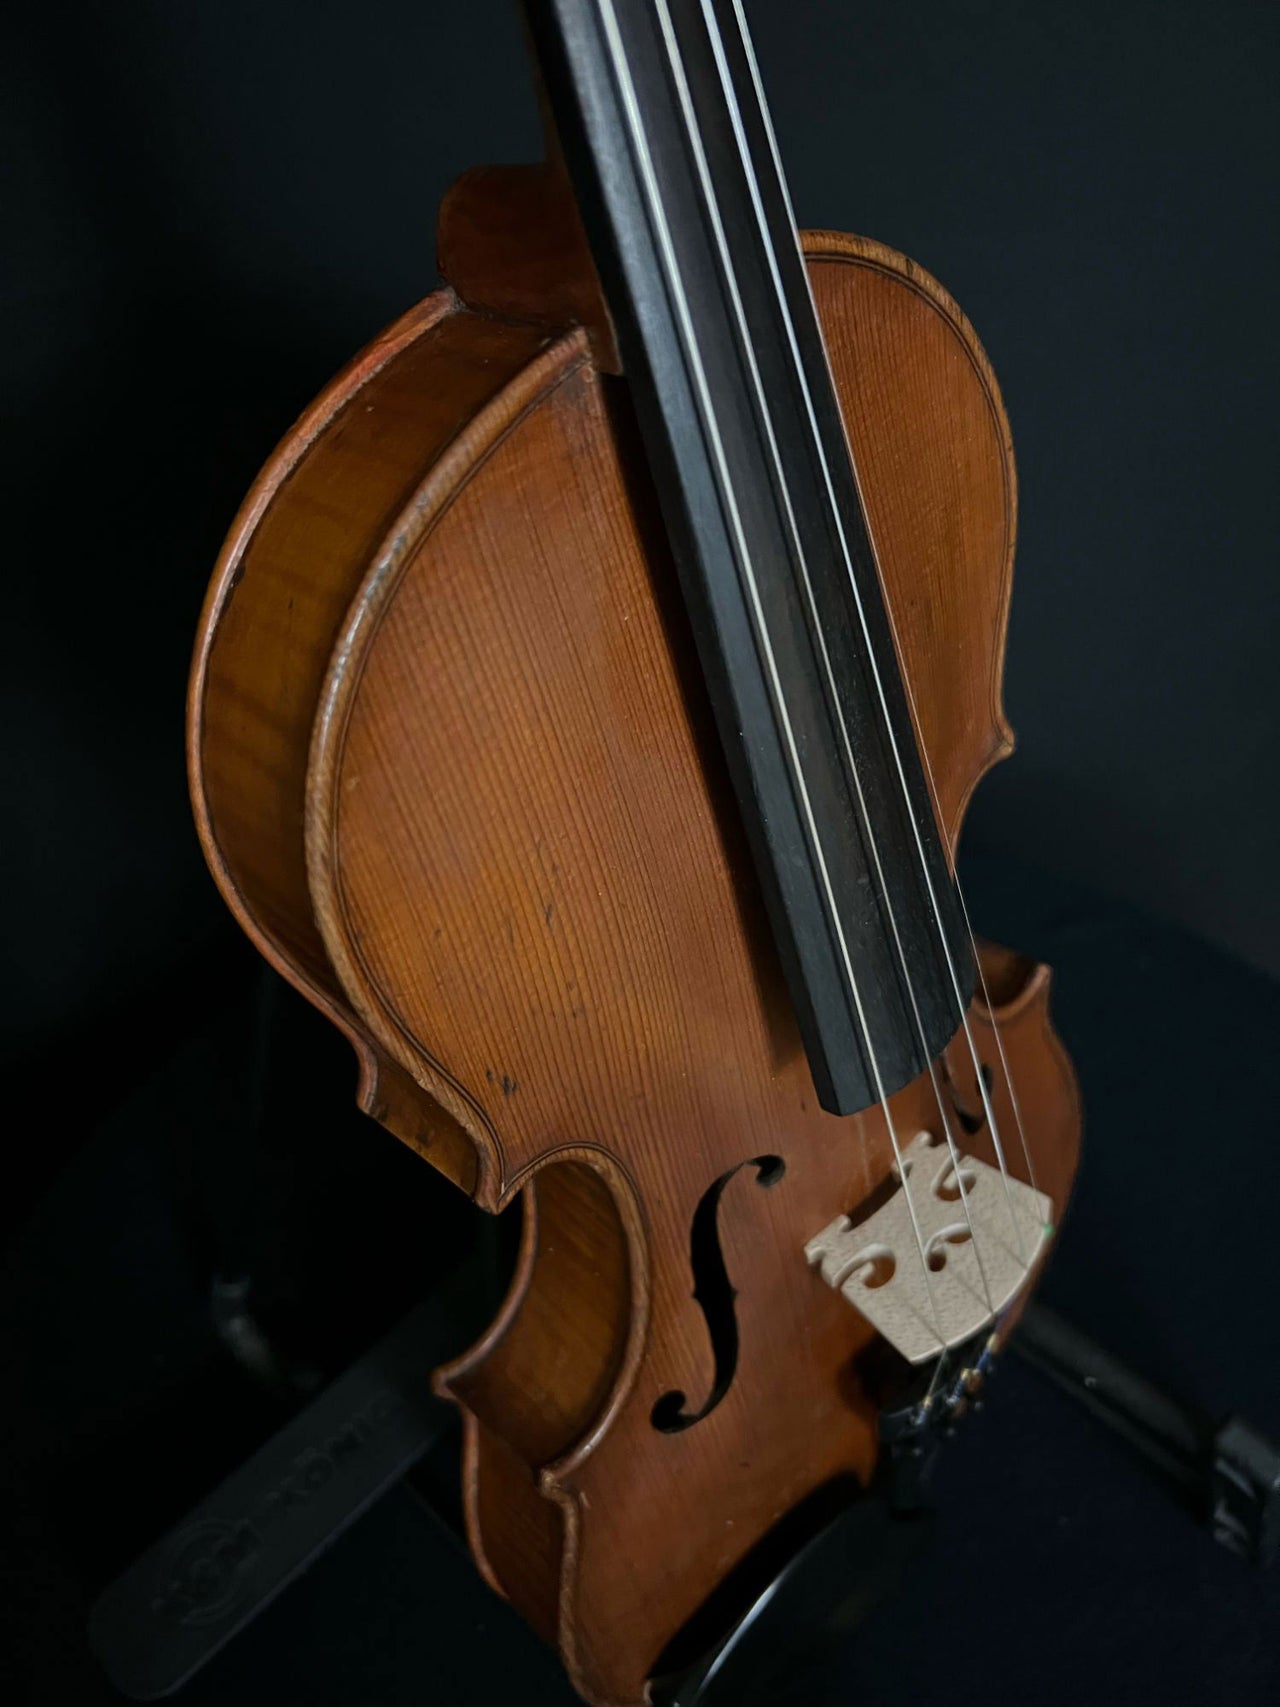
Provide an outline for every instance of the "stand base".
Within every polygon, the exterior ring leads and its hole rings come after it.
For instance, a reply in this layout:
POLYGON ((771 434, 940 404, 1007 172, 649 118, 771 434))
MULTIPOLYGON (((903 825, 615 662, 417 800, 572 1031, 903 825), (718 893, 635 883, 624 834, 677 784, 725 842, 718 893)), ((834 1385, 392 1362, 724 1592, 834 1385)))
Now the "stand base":
POLYGON ((1042 1304, 1032 1302, 1025 1311, 1012 1343, 1025 1360, 1125 1439, 1183 1493, 1217 1541, 1260 1567, 1273 1563, 1280 1545, 1280 1450, 1236 1416, 1217 1424, 1205 1413, 1180 1403, 1142 1378, 1042 1304))
MULTIPOLYGON (((411 1311, 396 1330, 332 1384, 103 1593, 90 1614, 90 1644, 110 1680, 128 1698, 147 1701, 168 1694, 190 1679, 366 1510, 450 1434, 454 1411, 431 1394, 425 1373, 454 1350, 457 1318, 442 1292, 411 1311)), ((653 1685, 657 1707, 779 1707, 812 1699, 805 1681, 895 1584, 932 1524, 927 1510, 902 1510, 901 1488, 886 1487, 809 1512, 753 1564, 753 1581, 728 1584, 741 1611, 726 1632, 700 1640, 693 1626, 669 1653, 670 1671, 653 1685)), ((1025 1359, 1132 1443, 1192 1500, 1216 1540, 1260 1565, 1271 1562, 1280 1541, 1280 1453, 1237 1418, 1218 1426, 1154 1388, 1041 1305, 1029 1306, 1013 1342, 1025 1359)))
POLYGON ((89 1645, 115 1688, 133 1700, 151 1700, 169 1694, 189 1679, 258 1615, 380 1496, 403 1477, 445 1433, 453 1419, 452 1408, 432 1394, 425 1374, 456 1347, 456 1322, 434 1297, 414 1309, 386 1339, 345 1372, 104 1591, 90 1612, 89 1645))

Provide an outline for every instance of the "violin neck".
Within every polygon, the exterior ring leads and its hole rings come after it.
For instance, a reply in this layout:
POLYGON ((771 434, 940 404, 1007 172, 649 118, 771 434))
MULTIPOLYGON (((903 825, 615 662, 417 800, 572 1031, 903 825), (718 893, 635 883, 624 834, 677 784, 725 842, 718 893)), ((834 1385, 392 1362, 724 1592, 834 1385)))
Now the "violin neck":
POLYGON ((834 392, 764 97, 738 0, 529 0, 530 20, 564 153, 602 280, 733 781, 820 1100, 835 1114, 866 1108, 917 1076, 956 1031, 971 990, 971 958, 913 729, 854 468, 834 392))

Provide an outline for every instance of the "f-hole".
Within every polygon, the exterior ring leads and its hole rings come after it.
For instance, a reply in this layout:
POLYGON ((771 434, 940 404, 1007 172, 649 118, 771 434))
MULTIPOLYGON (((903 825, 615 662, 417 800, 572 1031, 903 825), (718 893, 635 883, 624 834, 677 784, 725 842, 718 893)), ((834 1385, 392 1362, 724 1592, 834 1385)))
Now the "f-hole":
POLYGON ((785 1163, 779 1156, 765 1155, 739 1164, 718 1178, 704 1193, 697 1206, 691 1224, 691 1267, 694 1280, 693 1297, 703 1311, 714 1360, 714 1379, 707 1399, 698 1411, 688 1411, 686 1395, 682 1390, 669 1390, 655 1403, 650 1417, 654 1428, 665 1433, 679 1433, 707 1417, 720 1403, 732 1385, 739 1353, 739 1338, 734 1301, 737 1295, 728 1275, 718 1232, 718 1208, 724 1190, 742 1167, 755 1167, 757 1185, 765 1189, 774 1186, 785 1174, 785 1163))
MULTIPOLYGON (((980 1131, 985 1123, 985 1108, 981 1100, 976 1111, 966 1106, 959 1094, 944 1055, 940 1062, 943 1076, 952 1107, 966 1135, 972 1137, 980 1131)), ((979 1070, 983 1087, 989 1099, 993 1083, 993 1074, 989 1064, 982 1063, 979 1070)))

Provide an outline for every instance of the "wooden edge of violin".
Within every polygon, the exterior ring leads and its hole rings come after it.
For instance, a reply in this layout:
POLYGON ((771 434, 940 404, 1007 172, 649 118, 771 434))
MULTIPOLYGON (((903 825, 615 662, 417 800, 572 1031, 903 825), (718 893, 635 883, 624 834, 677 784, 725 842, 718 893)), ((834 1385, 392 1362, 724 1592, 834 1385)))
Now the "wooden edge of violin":
POLYGON ((1065 1107, 1061 1136, 1051 1152, 1052 1177, 1034 1181, 1049 1195, 1054 1206, 1054 1234, 1032 1268, 1028 1280, 1004 1317, 1000 1338, 1007 1343, 1055 1251, 1061 1227, 1071 1203, 1078 1170, 1083 1131, 1083 1104, 1076 1069, 1052 1022, 1052 968, 1044 963, 1032 962, 1000 946, 978 939, 979 961, 983 974, 983 988, 971 1011, 977 1027, 990 1033, 1002 1053, 1001 1035, 1025 1017, 1034 1019, 1039 1033, 1040 1051, 1055 1071, 1065 1107), (1001 986, 1002 970, 1012 963, 1021 969, 1012 982, 1001 986))
POLYGON ((469 1544, 487 1583, 518 1603, 522 1614, 559 1650, 570 1674, 581 1688, 586 1684, 575 1655, 573 1607, 577 1496, 566 1484, 603 1438, 630 1393, 641 1366, 649 1320, 650 1269, 643 1209, 635 1189, 616 1159, 599 1147, 578 1145, 551 1152, 511 1185, 511 1196, 520 1192, 525 1215, 517 1264, 504 1303, 487 1329, 469 1349, 434 1373, 435 1390, 458 1406, 463 1424, 463 1508, 469 1544), (557 1337, 569 1319, 579 1377, 574 1394, 558 1391, 556 1430, 520 1440, 521 1428, 533 1426, 510 1413, 519 1410, 520 1372, 526 1358, 544 1370, 556 1364, 557 1337), (598 1197, 590 1274, 573 1271, 547 1281, 548 1254, 569 1239, 592 1194, 583 1185, 594 1173, 609 1193, 598 1197), (548 1552, 542 1596, 531 1594, 525 1552, 510 1553, 512 1533, 522 1528, 540 1533, 548 1552), (581 1311, 555 1308, 558 1287, 579 1293, 585 1280, 605 1302, 592 1333, 583 1336, 581 1311), (502 1523, 485 1523, 485 1479, 499 1473, 511 1449, 521 1468, 517 1481, 505 1484, 502 1523), (536 1288, 542 1293, 535 1309, 526 1309, 536 1288))
MULTIPOLYGON (((932 274, 904 254, 870 238, 823 229, 800 233, 801 249, 810 264, 823 261, 844 261, 879 269, 922 296, 949 325, 968 358, 984 392, 1003 457, 1006 538, 1000 592, 997 603, 998 628, 988 682, 989 704, 989 744, 939 825, 953 868, 958 841, 970 800, 979 783, 995 764, 1013 754, 1016 739, 1003 703, 1003 677, 1017 536, 1018 501, 1016 467, 1012 433, 1000 386, 974 326, 954 298, 932 274)), ((929 762, 929 746, 921 729, 917 704, 888 586, 883 589, 918 744, 929 762)))
MULTIPOLYGON (((206 774, 207 692, 211 658, 224 614, 246 570, 246 561, 258 526, 310 448, 360 390, 397 353, 454 308, 453 293, 446 288, 433 294, 398 318, 354 357, 294 422, 259 473, 234 518, 220 552, 201 609, 188 682, 186 712, 186 756, 189 794, 200 846, 218 889, 240 926, 266 960, 350 1037, 350 1023, 329 989, 292 953, 262 914, 237 875, 233 856, 216 828, 206 774)), ((363 1041, 352 1035, 352 1042, 360 1051, 363 1041)))
POLYGON ((314 716, 339 630, 391 519, 415 489, 428 465, 553 336, 545 328, 510 325, 468 313, 448 287, 411 309, 371 342, 324 390, 281 441, 240 507, 218 560, 200 619, 188 692, 186 759, 193 812, 205 860, 231 912, 265 959, 348 1037, 358 1057, 358 1104, 473 1196, 485 1197, 487 1144, 443 1086, 426 1085, 374 1041, 341 987, 317 929, 306 874, 302 819, 314 716), (363 484, 342 488, 348 503, 337 526, 324 488, 339 449, 357 457, 363 484), (416 412, 398 378, 416 362, 434 385, 416 412))
POLYGON ((307 770, 305 837, 309 888, 326 952, 347 998, 388 1055, 414 1079, 432 1091, 469 1134, 481 1158, 476 1200, 493 1211, 509 1200, 511 1181, 499 1133, 474 1096, 390 1015, 366 969, 357 936, 349 926, 340 861, 335 857, 334 838, 338 818, 337 773, 349 712, 360 689, 363 667, 382 620, 394 602, 400 578, 420 545, 469 480, 504 437, 572 372, 590 361, 586 337, 576 329, 549 340, 493 393, 431 462, 374 553, 337 636, 315 716, 307 770))

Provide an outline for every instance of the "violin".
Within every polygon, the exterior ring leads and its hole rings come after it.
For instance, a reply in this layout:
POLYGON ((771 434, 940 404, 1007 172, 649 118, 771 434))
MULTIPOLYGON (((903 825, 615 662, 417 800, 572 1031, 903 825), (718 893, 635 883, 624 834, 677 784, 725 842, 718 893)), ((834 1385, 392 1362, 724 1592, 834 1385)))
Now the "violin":
POLYGON ((217 567, 199 630, 188 708, 190 777, 202 847, 228 905, 263 955, 349 1038, 359 1062, 359 1105, 490 1213, 523 1202, 521 1246, 506 1301, 481 1341, 434 1377, 462 1414, 465 1521, 478 1569, 554 1647, 587 1702, 638 1704, 779 1535, 797 1535, 830 1496, 857 1502, 886 1474, 900 1438, 931 1439, 971 1402, 1039 1275, 1076 1170, 1080 1117, 1073 1070, 1049 1020, 1049 970, 974 935, 955 872, 956 843, 975 784, 1013 746, 1000 692, 1017 511, 1011 434, 995 376, 968 320, 934 278, 879 242, 825 231, 798 234, 740 0, 528 0, 527 21, 548 120, 546 163, 469 171, 441 206, 438 288, 362 351, 290 430, 243 503, 217 567))

